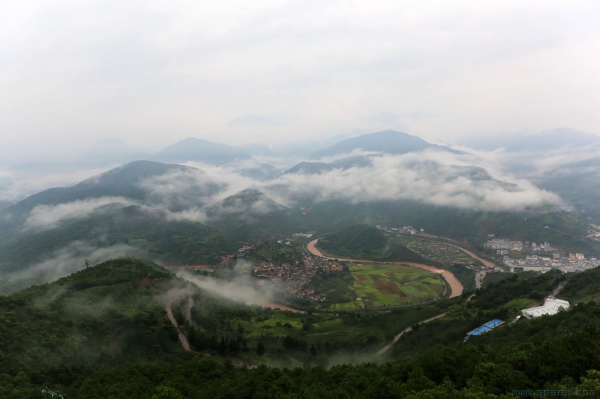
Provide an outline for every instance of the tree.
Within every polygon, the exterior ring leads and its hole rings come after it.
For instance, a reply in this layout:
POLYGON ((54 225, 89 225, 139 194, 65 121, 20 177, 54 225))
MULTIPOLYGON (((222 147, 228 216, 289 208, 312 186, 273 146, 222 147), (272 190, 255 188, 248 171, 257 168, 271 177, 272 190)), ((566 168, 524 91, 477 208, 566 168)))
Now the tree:
POLYGON ((220 342, 218 346, 218 352, 220 355, 224 355, 226 352, 227 348, 227 344, 224 337, 222 337, 220 342))
POLYGON ((257 345, 257 353, 259 356, 263 356, 265 352, 265 347, 264 345, 260 340, 257 345))
POLYGON ((184 397, 181 393, 181 392, 174 388, 166 386, 161 386, 157 387, 156 392, 152 397, 152 399, 184 399, 184 397))

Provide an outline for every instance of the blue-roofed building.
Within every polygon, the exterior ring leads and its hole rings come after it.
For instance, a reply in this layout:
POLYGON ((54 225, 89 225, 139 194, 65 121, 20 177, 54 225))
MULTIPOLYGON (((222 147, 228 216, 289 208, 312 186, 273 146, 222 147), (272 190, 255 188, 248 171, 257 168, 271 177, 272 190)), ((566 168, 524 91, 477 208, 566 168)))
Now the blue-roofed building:
POLYGON ((465 341, 468 340, 470 336, 476 335, 480 335, 491 330, 496 327, 501 325, 505 322, 499 319, 495 319, 488 322, 472 331, 466 334, 465 341))

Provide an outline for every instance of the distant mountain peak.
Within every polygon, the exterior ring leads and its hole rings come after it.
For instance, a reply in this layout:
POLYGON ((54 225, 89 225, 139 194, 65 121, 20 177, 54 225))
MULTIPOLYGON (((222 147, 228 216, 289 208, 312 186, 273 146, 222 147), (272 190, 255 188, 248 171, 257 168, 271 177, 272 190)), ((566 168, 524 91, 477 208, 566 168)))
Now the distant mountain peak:
POLYGON ((389 129, 380 132, 370 133, 341 141, 325 149, 312 154, 308 159, 317 160, 326 157, 330 157, 352 153, 352 151, 361 150, 369 152, 377 152, 385 154, 399 155, 431 149, 435 149, 455 153, 460 153, 450 148, 429 143, 421 138, 402 132, 389 129))

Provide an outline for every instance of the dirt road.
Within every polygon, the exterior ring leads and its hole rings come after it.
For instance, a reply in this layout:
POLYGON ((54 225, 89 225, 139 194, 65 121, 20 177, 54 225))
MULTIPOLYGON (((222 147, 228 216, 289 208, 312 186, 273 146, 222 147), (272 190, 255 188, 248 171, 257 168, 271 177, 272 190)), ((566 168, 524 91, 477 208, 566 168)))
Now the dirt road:
POLYGON ((165 308, 167 313, 167 315, 173 325, 177 329, 178 335, 178 339, 183 349, 189 352, 196 353, 200 353, 191 349, 190 345, 187 339, 181 330, 173 314, 172 309, 172 301, 168 301, 165 308))
POLYGON ((288 306, 283 305, 272 302, 264 302, 263 306, 270 308, 274 308, 272 309, 278 308, 281 310, 294 312, 297 313, 304 313, 303 311, 296 309, 292 308, 288 306))
MULTIPOLYGON (((189 342, 181 330, 173 314, 172 309, 172 301, 167 301, 165 308, 168 317, 173 325, 177 329, 178 335, 178 339, 180 344, 185 351, 193 353, 202 355, 202 352, 197 351, 191 348, 189 342)), ((244 367, 255 368, 255 366, 249 365, 245 362, 239 359, 227 357, 221 357, 222 359, 231 361, 233 365, 240 367, 244 367)), ((188 306, 186 309, 186 317, 190 324, 192 323, 191 316, 191 308, 194 302, 190 297, 188 300, 188 306)))
MULTIPOLYGON (((396 335, 391 342, 387 344, 387 345, 377 352, 377 355, 381 355, 391 348, 401 337, 402 335, 411 331, 412 331, 412 327, 408 327, 396 335)), ((422 321, 417 324, 424 324, 443 317, 447 315, 447 312, 422 321)))
POLYGON ((329 257, 322 254, 316 247, 318 240, 317 238, 307 244, 307 250, 313 255, 329 259, 337 259, 340 261, 383 264, 406 265, 420 268, 428 271, 432 273, 442 275, 451 288, 451 293, 450 298, 456 297, 462 295, 464 287, 454 274, 447 270, 441 269, 428 265, 411 262, 379 262, 371 260, 348 259, 329 257))

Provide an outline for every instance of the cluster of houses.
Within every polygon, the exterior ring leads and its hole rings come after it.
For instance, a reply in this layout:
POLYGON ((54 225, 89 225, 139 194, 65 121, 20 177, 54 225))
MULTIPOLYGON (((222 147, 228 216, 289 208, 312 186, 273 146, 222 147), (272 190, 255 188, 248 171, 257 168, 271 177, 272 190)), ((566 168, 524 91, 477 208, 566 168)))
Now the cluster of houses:
POLYGON ((542 243, 538 245, 536 242, 520 241, 512 241, 508 239, 498 238, 494 238, 489 240, 484 245, 484 246, 491 249, 495 249, 499 255, 508 255, 510 251, 521 252, 552 252, 556 250, 547 242, 542 243))
POLYGON ((302 260, 291 263, 284 263, 280 266, 264 261, 257 264, 253 269, 253 274, 258 277, 265 278, 280 284, 282 290, 308 298, 312 300, 322 301, 326 298, 314 295, 314 290, 306 289, 305 286, 319 273, 327 273, 343 270, 342 264, 336 261, 311 255, 304 255, 302 260))
POLYGON ((588 233, 587 238, 593 241, 600 242, 600 226, 599 226, 592 224, 591 225, 595 230, 589 230, 588 233))
POLYGON ((521 268, 525 271, 529 271, 546 272, 552 269, 557 269, 563 272, 578 272, 597 267, 600 265, 600 261, 594 257, 587 259, 585 258, 584 254, 579 253, 571 254, 567 257, 559 253, 554 253, 552 258, 535 255, 528 255, 524 258, 514 259, 508 256, 503 256, 503 263, 507 266, 512 268, 517 267, 521 268))
MULTIPOLYGON (((418 233, 419 233, 419 231, 412 226, 391 227, 391 228, 385 226, 377 225, 376 228, 383 231, 387 233, 400 234, 405 234, 414 235, 418 233)), ((420 232, 425 232, 423 228, 422 229, 421 227, 420 232)))

